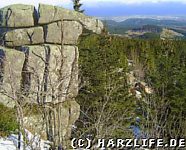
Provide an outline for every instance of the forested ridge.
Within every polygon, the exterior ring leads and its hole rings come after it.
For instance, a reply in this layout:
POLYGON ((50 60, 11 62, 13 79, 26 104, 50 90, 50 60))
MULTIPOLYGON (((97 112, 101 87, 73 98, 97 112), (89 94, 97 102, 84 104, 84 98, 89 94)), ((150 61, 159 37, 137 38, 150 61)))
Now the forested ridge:
POLYGON ((185 40, 185 32, 186 32, 184 27, 185 25, 185 21, 184 19, 178 20, 170 20, 162 19, 162 20, 146 18, 131 18, 120 22, 117 22, 113 20, 104 20, 104 23, 107 27, 110 34, 115 34, 121 36, 132 38, 147 39, 160 39, 158 38, 164 39, 168 39, 185 40))
MULTIPOLYGON (((76 99, 81 107, 80 117, 73 127, 71 138, 89 138, 93 140, 93 144, 95 144, 98 138, 112 139, 121 138, 162 138, 167 141, 171 138, 179 139, 182 138, 186 138, 186 108, 186 42, 182 40, 162 40, 158 39, 154 40, 130 39, 107 34, 103 33, 102 35, 93 34, 93 35, 82 36, 79 41, 79 93, 76 99)), ((17 128, 17 124, 15 118, 15 110, 8 110, 5 106, 1 105, 2 112, 4 111, 1 118, 0 135, 7 135, 17 128)))
POLYGON ((80 51, 80 80, 79 95, 77 100, 81 107, 81 115, 77 123, 78 129, 74 134, 79 137, 85 137, 90 136, 95 140, 98 138, 127 138, 135 136, 131 127, 137 124, 140 129, 140 137, 157 138, 163 138, 167 140, 170 138, 186 138, 186 119, 185 121, 186 113, 186 45, 185 41, 167 40, 151 40, 129 39, 105 34, 100 36, 96 35, 87 36, 82 38, 79 43, 80 51), (144 91, 143 86, 138 86, 139 83, 145 83, 145 86, 152 90, 150 93, 144 91), (134 83, 129 82, 131 75, 133 73, 134 83), (137 97, 136 93, 132 92, 135 90, 140 93, 140 97, 137 97))

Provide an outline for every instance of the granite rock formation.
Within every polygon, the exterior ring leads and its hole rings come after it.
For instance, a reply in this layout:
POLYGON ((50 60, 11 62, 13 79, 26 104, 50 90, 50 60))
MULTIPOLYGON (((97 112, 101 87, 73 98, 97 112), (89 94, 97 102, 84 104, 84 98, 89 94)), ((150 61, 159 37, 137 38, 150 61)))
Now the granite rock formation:
POLYGON ((103 28, 102 22, 94 18, 86 16, 84 14, 69 10, 60 7, 41 4, 40 3, 38 12, 34 6, 18 4, 16 5, 11 5, 4 8, 0 9, 0 78, 0 101, 9 107, 13 107, 19 105, 24 106, 28 104, 33 104, 41 106, 43 108, 42 114, 34 116, 26 117, 27 127, 29 126, 28 122, 35 122, 34 131, 38 127, 47 131, 47 138, 55 143, 64 143, 64 139, 70 138, 71 128, 74 123, 79 117, 80 107, 75 100, 78 93, 78 58, 79 56, 77 44, 78 38, 84 31, 90 31, 99 34, 102 32, 103 28), (41 126, 41 121, 43 117, 45 121, 44 127, 41 126), (36 117, 39 121, 33 120, 31 119, 36 117), (60 128, 56 128, 57 125, 60 128))

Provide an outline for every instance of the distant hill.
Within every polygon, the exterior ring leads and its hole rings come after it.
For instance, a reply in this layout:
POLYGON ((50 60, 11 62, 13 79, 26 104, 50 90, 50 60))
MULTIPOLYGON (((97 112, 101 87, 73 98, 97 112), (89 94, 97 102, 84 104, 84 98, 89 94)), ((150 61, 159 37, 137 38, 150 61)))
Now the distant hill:
POLYGON ((132 31, 137 32, 149 32, 158 33, 162 32, 162 27, 155 25, 144 25, 141 27, 137 28, 133 28, 132 31))
POLYGON ((126 20, 121 22, 117 22, 113 20, 104 20, 103 23, 104 21, 107 25, 116 26, 134 28, 141 27, 145 25, 154 25, 171 27, 174 26, 179 26, 179 27, 181 26, 186 27, 186 21, 184 20, 161 20, 146 18, 129 18, 131 19, 126 19, 126 20))
POLYGON ((161 20, 146 18, 130 18, 132 19, 128 19, 124 21, 118 23, 119 26, 135 27, 140 27, 146 25, 151 25, 166 26, 186 26, 186 21, 169 20, 161 20))
POLYGON ((105 20, 103 21, 107 28, 110 34, 116 34, 128 36, 133 38, 137 36, 135 35, 139 35, 136 37, 143 37, 147 38, 150 34, 150 37, 159 37, 164 28, 171 30, 175 32, 179 33, 174 35, 181 35, 179 34, 185 35, 181 38, 185 38, 186 36, 186 20, 166 20, 168 19, 162 20, 146 18, 129 18, 131 19, 126 19, 126 20, 121 22, 117 22, 112 20, 105 20), (130 35, 128 34, 129 32, 130 34, 130 35), (145 34, 145 36, 142 35, 145 34), (146 34, 147 33, 149 34, 146 34), (153 35, 154 34, 156 35, 153 35))

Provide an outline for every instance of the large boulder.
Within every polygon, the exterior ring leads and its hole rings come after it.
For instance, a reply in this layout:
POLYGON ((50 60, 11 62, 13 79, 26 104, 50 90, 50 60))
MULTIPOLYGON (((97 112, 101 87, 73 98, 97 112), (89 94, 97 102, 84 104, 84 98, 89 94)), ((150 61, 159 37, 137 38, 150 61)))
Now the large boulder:
POLYGON ((40 4, 39 7, 39 24, 47 24, 49 23, 58 21, 63 20, 75 20, 80 22, 86 29, 99 34, 100 33, 102 32, 103 28, 104 27, 102 22, 99 20, 95 18, 86 16, 82 13, 81 13, 74 11, 70 10, 60 7, 48 5, 42 4, 40 4))
POLYGON ((83 30, 82 26, 79 22, 75 21, 62 21, 64 22, 59 21, 57 22, 52 23, 48 25, 47 25, 45 29, 46 29, 46 43, 54 43, 61 44, 63 41, 63 44, 77 44, 78 37, 81 35, 83 30))
POLYGON ((15 47, 25 45, 40 44, 44 43, 44 34, 43 27, 33 27, 31 28, 16 29, 11 31, 10 31, 5 34, 5 46, 10 47, 15 47))
POLYGON ((37 14, 35 9, 34 6, 31 5, 15 4, 13 5, 12 5, 5 7, 1 9, 0 10, 0 26, 5 27, 27 27, 34 26, 34 25, 37 20, 37 14))

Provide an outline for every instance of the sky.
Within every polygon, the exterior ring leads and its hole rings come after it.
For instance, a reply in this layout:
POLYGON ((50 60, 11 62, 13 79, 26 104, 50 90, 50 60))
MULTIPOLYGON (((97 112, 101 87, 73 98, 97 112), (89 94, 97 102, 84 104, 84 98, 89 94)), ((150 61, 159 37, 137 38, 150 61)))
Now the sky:
MULTIPOLYGON (((95 16, 106 16, 104 17, 111 16, 118 16, 145 15, 149 15, 170 16, 181 16, 186 15, 186 0, 81 0, 82 5, 83 3, 82 9, 85 9, 85 13, 88 15, 95 16)), ((38 3, 42 3, 60 6, 71 9, 73 5, 71 0, 0 0, 0 7, 3 7, 12 4, 18 3, 36 5, 34 6, 38 7, 38 3)))

